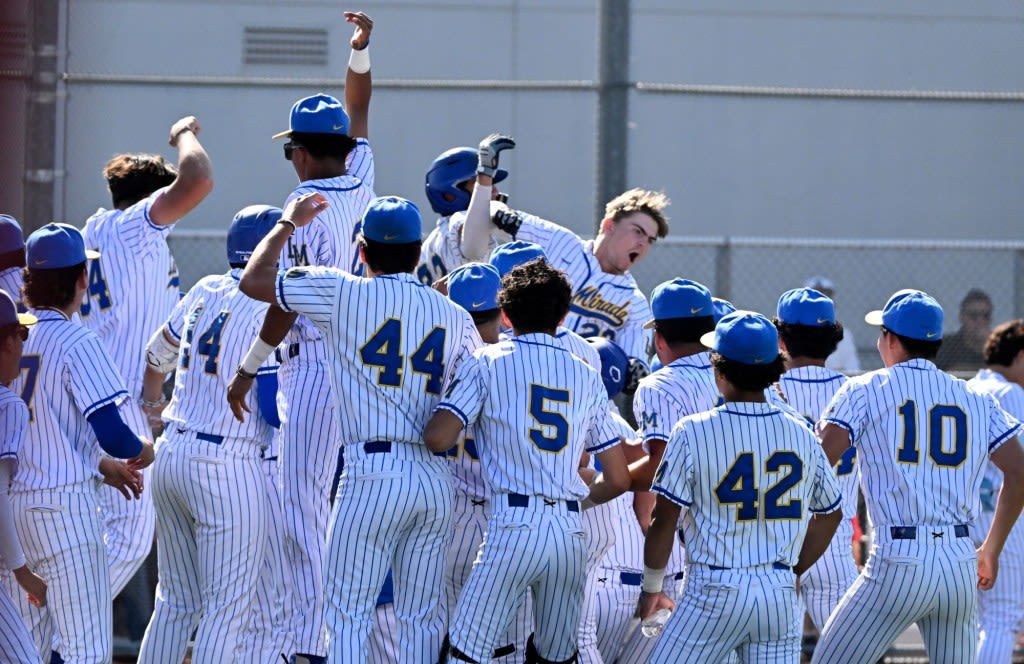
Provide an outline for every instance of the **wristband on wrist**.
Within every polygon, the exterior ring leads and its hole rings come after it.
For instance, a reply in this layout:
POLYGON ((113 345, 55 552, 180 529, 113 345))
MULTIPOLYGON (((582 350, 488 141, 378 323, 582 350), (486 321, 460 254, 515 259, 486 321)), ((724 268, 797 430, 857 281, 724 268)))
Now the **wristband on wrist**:
POLYGON ((352 49, 350 52, 350 56, 348 64, 348 68, 358 74, 364 74, 370 71, 370 61, 368 47, 369 43, 368 41, 366 47, 360 50, 352 49))
POLYGON ((293 233, 297 230, 297 225, 290 219, 283 218, 278 220, 277 224, 282 224, 290 226, 293 233))
POLYGON ((155 400, 149 400, 142 396, 139 401, 142 406, 149 408, 158 408, 162 406, 167 403, 167 399, 165 395, 161 395, 159 399, 155 400))
POLYGON ((248 372, 242 367, 244 366, 239 365, 236 370, 236 374, 242 378, 248 380, 252 380, 256 378, 257 374, 248 372))
POLYGON ((653 569, 644 565, 642 588, 644 593, 652 594, 662 592, 665 573, 665 569, 653 569))
POLYGON ((239 366, 239 375, 248 378, 254 378, 260 367, 274 350, 275 347, 266 342, 258 336, 254 341, 247 354, 239 366))

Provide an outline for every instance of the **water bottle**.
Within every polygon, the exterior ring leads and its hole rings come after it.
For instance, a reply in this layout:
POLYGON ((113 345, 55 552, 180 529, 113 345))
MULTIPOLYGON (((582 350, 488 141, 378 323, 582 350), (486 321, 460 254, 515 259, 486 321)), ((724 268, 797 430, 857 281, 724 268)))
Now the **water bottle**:
POLYGON ((671 609, 663 608, 657 611, 641 623, 641 632, 643 636, 649 638, 657 636, 662 632, 671 614, 671 609))

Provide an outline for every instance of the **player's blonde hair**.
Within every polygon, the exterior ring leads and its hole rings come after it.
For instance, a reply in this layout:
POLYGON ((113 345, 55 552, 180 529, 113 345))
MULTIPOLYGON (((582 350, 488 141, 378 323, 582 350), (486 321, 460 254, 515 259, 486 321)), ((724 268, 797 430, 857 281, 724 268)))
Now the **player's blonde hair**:
POLYGON ((658 227, 657 236, 662 239, 667 235, 669 230, 668 217, 664 214, 664 210, 671 202, 667 195, 663 193, 639 188, 633 188, 617 196, 607 203, 605 209, 605 217, 617 222, 624 217, 637 212, 645 213, 655 221, 658 227))

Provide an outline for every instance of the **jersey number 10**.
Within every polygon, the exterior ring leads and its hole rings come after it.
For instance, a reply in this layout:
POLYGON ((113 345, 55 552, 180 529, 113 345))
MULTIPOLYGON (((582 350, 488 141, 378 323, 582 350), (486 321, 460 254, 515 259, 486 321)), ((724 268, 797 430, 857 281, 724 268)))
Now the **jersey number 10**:
MULTIPOLYGON (((967 457, 968 432, 967 427, 967 416, 959 406, 946 404, 936 404, 929 410, 927 423, 928 455, 938 467, 959 467, 967 457), (946 429, 946 420, 951 420, 952 450, 947 450, 944 445, 946 429)), ((919 463, 920 451, 918 447, 916 401, 908 400, 897 410, 903 421, 903 441, 897 452, 897 460, 902 463, 915 464, 919 463)))

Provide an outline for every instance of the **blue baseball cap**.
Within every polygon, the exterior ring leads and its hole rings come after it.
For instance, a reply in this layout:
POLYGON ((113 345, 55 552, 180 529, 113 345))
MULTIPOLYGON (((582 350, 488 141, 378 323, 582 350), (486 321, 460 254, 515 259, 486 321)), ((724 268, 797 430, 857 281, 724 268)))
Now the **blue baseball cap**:
POLYGON ((18 250, 24 248, 25 244, 23 232, 20 226, 15 218, 6 214, 0 214, 0 253, 6 253, 18 250))
POLYGON ((600 374, 609 398, 613 398, 621 392, 625 385, 628 371, 629 358, 619 345, 603 337, 591 337, 586 340, 597 350, 601 360, 600 374))
POLYGON ((931 341, 941 340, 943 336, 944 313, 938 302, 925 292, 906 288, 891 295, 883 310, 870 311, 865 317, 865 323, 876 326, 882 326, 898 335, 918 340, 931 341))
POLYGON ((451 272, 448 277, 447 285, 449 298, 469 312, 476 312, 498 309, 497 296, 501 283, 501 278, 496 268, 490 264, 480 263, 467 263, 451 272))
POLYGON ((520 241, 514 241, 499 245, 493 249, 489 257, 489 263, 494 266, 502 277, 517 266, 539 258, 546 258, 546 253, 540 245, 532 242, 520 241))
POLYGON ((713 297, 714 320, 716 324, 725 316, 736 311, 736 307, 729 301, 723 298, 713 297))
POLYGON ((229 264, 242 264, 247 263, 258 244, 270 231, 281 218, 283 211, 279 208, 267 205, 250 205, 237 212, 228 228, 226 244, 227 259, 229 264))
POLYGON ((28 326, 35 324, 38 320, 34 315, 26 313, 18 313, 16 305, 12 297, 4 290, 0 289, 0 327, 14 324, 18 324, 28 326))
POLYGON ((387 244, 401 244, 415 242, 421 240, 422 224, 419 209, 412 201, 396 196, 384 196, 371 200, 362 216, 362 234, 366 239, 387 244))
POLYGON ((817 290, 805 287, 788 290, 780 296, 777 307, 777 317, 782 323, 818 327, 832 326, 836 323, 834 304, 830 298, 817 290))
POLYGON ((272 139, 286 138, 291 136, 293 132, 338 135, 347 135, 349 128, 349 117, 341 103, 338 99, 330 95, 321 93, 298 100, 292 107, 290 114, 289 129, 274 135, 272 139))
POLYGON ((74 266, 86 261, 99 258, 100 254, 95 251, 85 249, 84 239, 78 228, 67 224, 52 222, 31 233, 26 243, 27 265, 30 269, 39 270, 57 269, 74 266))
POLYGON ((707 333, 701 337, 701 343, 728 359, 742 364, 753 365, 761 365, 773 363, 779 355, 778 332, 773 323, 764 316, 755 312, 739 310, 724 317, 716 326, 715 330, 707 333))
POLYGON ((654 289, 651 299, 651 306, 653 314, 653 320, 646 322, 643 327, 649 329, 654 327, 655 321, 668 319, 713 316, 715 312, 711 293, 703 284, 687 279, 675 278, 660 284, 654 289))

